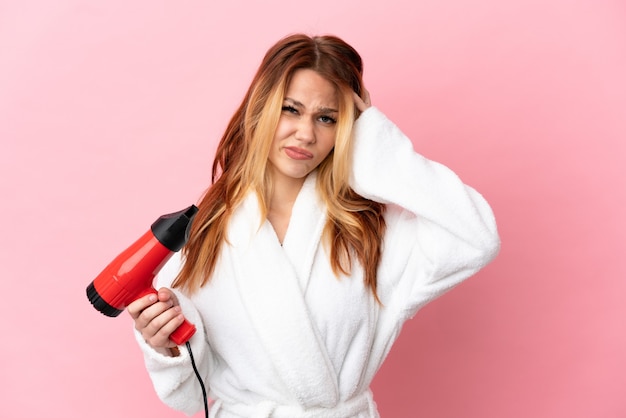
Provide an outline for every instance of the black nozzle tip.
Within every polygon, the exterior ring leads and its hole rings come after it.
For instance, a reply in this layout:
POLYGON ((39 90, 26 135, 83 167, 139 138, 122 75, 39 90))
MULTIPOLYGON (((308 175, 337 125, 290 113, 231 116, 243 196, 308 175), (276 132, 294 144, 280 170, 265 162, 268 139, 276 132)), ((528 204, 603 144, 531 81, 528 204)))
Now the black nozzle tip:
POLYGON ((153 233, 160 243, 173 252, 177 252, 186 244, 188 237, 188 228, 199 209, 194 204, 187 208, 177 212, 161 216, 152 224, 151 229, 153 233))
POLYGON ((89 285, 86 290, 87 296, 92 305, 100 312, 105 315, 111 317, 117 317, 124 310, 120 310, 108 304, 100 295, 92 282, 89 285))

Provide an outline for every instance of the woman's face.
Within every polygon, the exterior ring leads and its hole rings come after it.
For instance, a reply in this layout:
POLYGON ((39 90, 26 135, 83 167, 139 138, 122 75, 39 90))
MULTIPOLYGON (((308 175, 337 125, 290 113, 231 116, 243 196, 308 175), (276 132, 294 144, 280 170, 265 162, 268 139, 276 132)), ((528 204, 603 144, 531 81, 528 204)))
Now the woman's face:
POLYGON ((333 148, 335 143, 336 123, 338 115, 338 100, 336 88, 327 80, 314 71, 307 69, 301 69, 294 73, 286 92, 281 114, 271 147, 269 155, 270 168, 274 181, 285 180, 303 182, 305 177, 319 165, 328 155, 333 148))

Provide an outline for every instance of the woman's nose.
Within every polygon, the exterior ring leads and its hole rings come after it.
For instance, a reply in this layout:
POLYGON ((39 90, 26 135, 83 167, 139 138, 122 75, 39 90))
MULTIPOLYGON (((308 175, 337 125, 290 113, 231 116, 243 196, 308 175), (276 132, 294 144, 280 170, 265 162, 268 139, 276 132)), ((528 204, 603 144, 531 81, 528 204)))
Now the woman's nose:
POLYGON ((312 121, 307 118, 301 118, 298 122, 295 134, 295 138, 300 141, 307 143, 315 143, 314 121, 312 121))

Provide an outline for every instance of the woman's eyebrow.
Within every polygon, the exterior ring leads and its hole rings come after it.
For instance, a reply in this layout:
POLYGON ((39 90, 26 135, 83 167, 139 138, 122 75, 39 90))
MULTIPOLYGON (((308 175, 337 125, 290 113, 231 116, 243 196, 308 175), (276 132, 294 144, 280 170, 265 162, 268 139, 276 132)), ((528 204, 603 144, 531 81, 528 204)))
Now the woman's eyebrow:
MULTIPOLYGON (((286 96, 284 100, 290 102, 290 104, 296 107, 302 108, 306 108, 306 106, 302 103, 294 99, 287 97, 286 96)), ((329 107, 325 107, 323 106, 316 109, 320 113, 338 113, 338 110, 329 107)))
POLYGON ((286 98, 284 100, 288 102, 294 106, 299 107, 305 107, 302 103, 298 101, 288 97, 284 97, 286 98))

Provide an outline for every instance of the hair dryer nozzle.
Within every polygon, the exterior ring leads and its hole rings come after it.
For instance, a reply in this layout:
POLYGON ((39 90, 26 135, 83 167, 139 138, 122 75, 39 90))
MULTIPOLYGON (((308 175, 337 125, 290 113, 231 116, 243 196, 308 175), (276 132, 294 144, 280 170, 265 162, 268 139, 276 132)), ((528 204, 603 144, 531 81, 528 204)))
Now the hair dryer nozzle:
POLYGON ((152 224, 151 228, 152 232, 159 242, 173 252, 179 251, 185 244, 188 238, 189 234, 188 228, 196 214, 198 209, 194 204, 185 209, 174 213, 161 216, 152 224))

